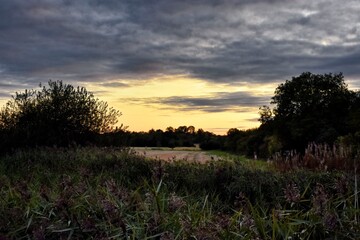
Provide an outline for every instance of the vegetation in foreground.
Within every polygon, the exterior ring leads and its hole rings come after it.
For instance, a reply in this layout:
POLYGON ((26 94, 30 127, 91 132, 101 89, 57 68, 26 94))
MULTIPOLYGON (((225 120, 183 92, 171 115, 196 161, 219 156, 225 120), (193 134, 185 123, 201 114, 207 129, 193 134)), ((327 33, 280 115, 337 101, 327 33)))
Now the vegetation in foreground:
POLYGON ((296 170, 282 173, 271 170, 263 170, 244 164, 242 159, 213 162, 206 165, 177 162, 170 164, 163 162, 149 160, 132 154, 130 149, 102 148, 41 148, 18 151, 0 158, 0 238, 5 239, 163 239, 333 239, 356 239, 360 238, 359 213, 355 175, 349 172, 296 170))

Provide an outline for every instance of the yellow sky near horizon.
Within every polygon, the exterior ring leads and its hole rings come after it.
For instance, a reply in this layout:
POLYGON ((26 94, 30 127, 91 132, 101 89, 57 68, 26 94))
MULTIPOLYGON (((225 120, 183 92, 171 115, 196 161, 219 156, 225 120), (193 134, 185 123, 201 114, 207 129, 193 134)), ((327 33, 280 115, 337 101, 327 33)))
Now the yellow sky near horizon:
POLYGON ((197 129, 201 128, 219 134, 225 134, 231 128, 247 129, 259 126, 258 117, 258 110, 259 106, 250 107, 246 106, 241 106, 236 110, 209 112, 203 111, 199 109, 189 110, 176 105, 146 102, 146 99, 163 98, 176 96, 187 97, 192 97, 211 98, 213 94, 221 92, 229 93, 238 92, 249 92, 257 96, 271 96, 276 86, 273 84, 264 85, 245 83, 238 86, 234 86, 230 84, 225 84, 211 83, 200 79, 196 79, 181 75, 175 76, 164 76, 146 80, 140 80, 134 84, 134 80, 129 81, 123 80, 116 80, 112 81, 113 85, 121 84, 125 85, 130 84, 126 87, 110 87, 95 83, 90 83, 86 84, 87 89, 94 92, 96 96, 100 99, 108 102, 110 106, 120 110, 123 115, 119 118, 119 122, 127 126, 129 131, 147 131, 151 129, 160 129, 164 130, 169 126, 175 127, 182 126, 193 126, 197 129))

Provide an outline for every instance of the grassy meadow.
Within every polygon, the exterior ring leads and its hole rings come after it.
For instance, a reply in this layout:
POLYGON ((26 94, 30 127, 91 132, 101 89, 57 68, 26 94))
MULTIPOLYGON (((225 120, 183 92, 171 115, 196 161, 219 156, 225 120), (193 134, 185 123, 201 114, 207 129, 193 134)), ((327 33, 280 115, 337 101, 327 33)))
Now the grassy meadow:
POLYGON ((281 168, 276 164, 253 160, 220 152, 210 152, 221 156, 222 160, 201 164, 177 161, 172 163, 148 159, 135 155, 130 148, 99 148, 95 147, 63 148, 44 148, 18 150, 0 158, 0 239, 359 239, 360 235, 357 181, 354 171, 337 171, 313 170, 281 168))

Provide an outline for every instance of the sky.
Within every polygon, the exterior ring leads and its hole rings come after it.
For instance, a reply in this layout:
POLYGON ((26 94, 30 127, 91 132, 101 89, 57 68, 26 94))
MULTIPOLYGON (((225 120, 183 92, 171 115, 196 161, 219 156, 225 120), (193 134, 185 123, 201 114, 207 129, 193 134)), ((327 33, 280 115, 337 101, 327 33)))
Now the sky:
POLYGON ((123 113, 118 122, 128 126, 129 131, 147 131, 151 129, 165 129, 169 126, 192 126, 223 135, 230 128, 247 129, 259 126, 259 106, 269 105, 275 89, 279 84, 308 71, 317 74, 342 72, 350 89, 360 89, 360 2, 351 0, 198 0, 34 0, 0 0, 0 103, 2 107, 17 92, 27 89, 37 89, 40 84, 56 79, 77 86, 83 86, 97 97, 123 113))

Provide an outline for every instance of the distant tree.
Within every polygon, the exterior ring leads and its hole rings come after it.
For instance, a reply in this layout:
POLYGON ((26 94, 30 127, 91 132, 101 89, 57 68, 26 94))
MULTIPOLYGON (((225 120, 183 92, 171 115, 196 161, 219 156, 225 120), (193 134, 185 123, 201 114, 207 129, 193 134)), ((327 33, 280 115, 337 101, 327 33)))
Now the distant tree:
POLYGON ((272 120, 273 119, 273 115, 271 110, 269 106, 263 105, 265 106, 260 107, 259 110, 260 117, 259 120, 262 124, 266 123, 272 120))
POLYGON ((166 128, 166 132, 171 132, 171 133, 175 131, 173 127, 170 126, 166 128))
POLYGON ((187 131, 187 126, 180 126, 174 130, 176 131, 174 132, 179 133, 186 133, 187 131))
POLYGON ((351 109, 350 110, 348 122, 349 128, 351 133, 359 132, 360 134, 360 91, 356 91, 354 94, 355 97, 352 103, 351 109))
POLYGON ((235 128, 230 128, 227 132, 227 136, 230 137, 236 136, 240 134, 241 132, 239 129, 235 128))
POLYGON ((226 150, 234 152, 238 151, 237 150, 237 143, 242 136, 242 131, 241 131, 236 128, 232 128, 227 131, 226 139, 225 144, 225 146, 226 150))
MULTIPOLYGON (((276 105, 273 110, 274 114, 274 124, 271 125, 275 130, 278 137, 277 141, 281 141, 280 145, 286 148, 291 148, 304 149, 307 144, 312 141, 331 143, 335 141, 337 137, 343 135, 348 131, 347 124, 347 119, 355 96, 354 92, 350 91, 344 81, 343 74, 314 74, 306 72, 287 81, 276 88, 274 96, 271 103, 276 105)), ((264 109, 261 119, 266 123, 268 118, 268 109, 264 109)))
POLYGON ((12 100, 8 101, 0 113, 0 133, 8 138, 2 140, 4 145, 10 147, 42 145, 67 145, 73 142, 82 143, 90 140, 92 135, 97 134, 111 132, 121 113, 113 108, 108 107, 107 103, 97 99, 83 87, 74 87, 61 81, 49 81, 47 86, 40 86, 42 90, 27 90, 23 93, 16 93, 12 100))
POLYGON ((194 126, 191 126, 187 127, 187 133, 192 134, 196 133, 195 132, 195 127, 194 126))
POLYGON ((202 135, 206 132, 201 128, 200 127, 197 131, 198 136, 199 135, 202 135))

